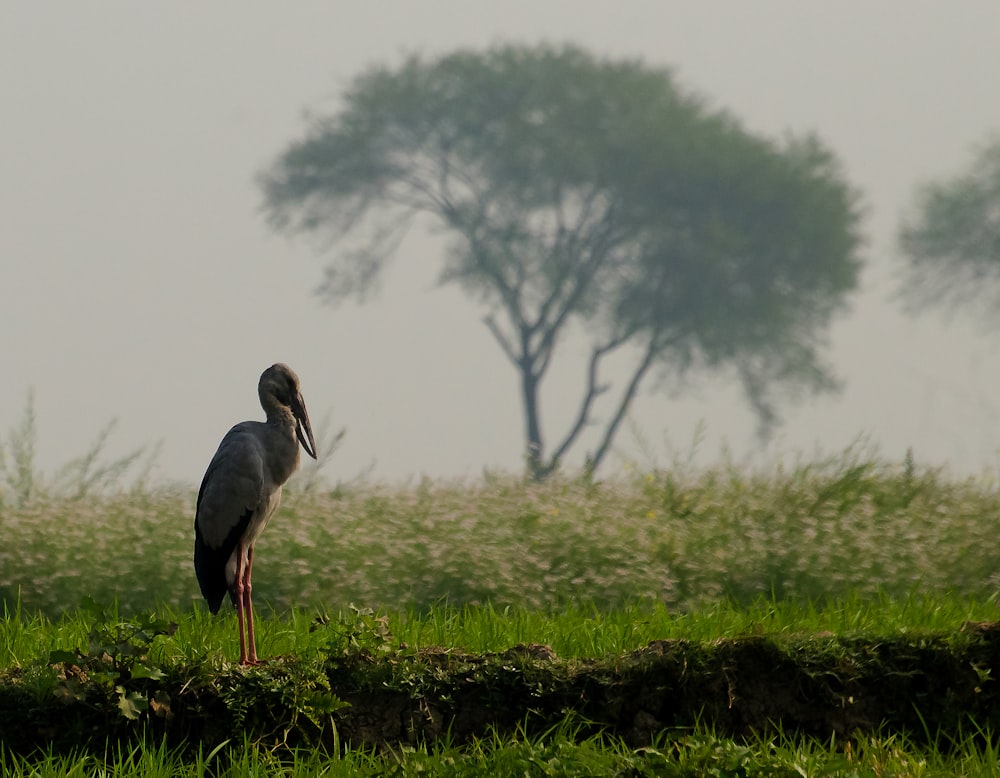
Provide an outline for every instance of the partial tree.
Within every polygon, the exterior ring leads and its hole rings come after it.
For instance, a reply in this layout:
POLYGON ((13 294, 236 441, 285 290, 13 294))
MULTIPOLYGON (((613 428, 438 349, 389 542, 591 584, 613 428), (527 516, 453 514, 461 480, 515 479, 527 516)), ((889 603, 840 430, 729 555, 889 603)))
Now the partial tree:
POLYGON ((697 368, 729 372, 740 380, 764 430, 777 420, 777 396, 829 390, 837 384, 819 358, 828 325, 859 280, 857 195, 844 179, 833 155, 811 136, 778 142, 749 134, 733 118, 678 87, 669 72, 633 62, 600 60, 577 48, 503 46, 481 53, 463 51, 429 61, 414 55, 397 68, 375 67, 355 78, 334 115, 314 118, 304 138, 291 144, 260 178, 272 227, 288 233, 319 233, 335 241, 320 293, 330 303, 370 293, 416 216, 428 216, 451 237, 439 282, 458 284, 485 308, 484 322, 519 377, 529 472, 540 479, 556 468, 587 426, 594 423, 603 396, 610 396, 598 444, 586 457, 592 468, 600 464, 644 379, 658 373, 660 386, 697 368), (592 340, 574 421, 550 449, 540 419, 541 386, 560 338, 572 325, 582 328, 592 340), (631 373, 615 394, 601 376, 602 361, 622 348, 635 357, 631 373))
POLYGON ((984 312, 995 320, 1000 308, 1000 135, 978 149, 967 169, 952 178, 927 184, 919 190, 913 214, 903 222, 899 235, 899 243, 904 260, 900 286, 900 296, 907 311, 915 314, 932 306, 950 313, 963 307, 975 314, 984 312))

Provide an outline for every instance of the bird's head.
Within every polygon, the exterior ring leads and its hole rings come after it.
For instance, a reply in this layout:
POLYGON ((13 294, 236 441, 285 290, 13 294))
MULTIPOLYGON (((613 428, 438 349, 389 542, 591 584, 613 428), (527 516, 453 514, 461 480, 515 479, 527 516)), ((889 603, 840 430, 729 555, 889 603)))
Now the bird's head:
POLYGON ((265 370, 260 377, 258 391, 261 403, 264 409, 285 407, 289 409, 296 423, 296 436, 308 455, 314 459, 317 458, 315 443, 308 414, 301 392, 297 375, 285 364, 277 363, 265 370))

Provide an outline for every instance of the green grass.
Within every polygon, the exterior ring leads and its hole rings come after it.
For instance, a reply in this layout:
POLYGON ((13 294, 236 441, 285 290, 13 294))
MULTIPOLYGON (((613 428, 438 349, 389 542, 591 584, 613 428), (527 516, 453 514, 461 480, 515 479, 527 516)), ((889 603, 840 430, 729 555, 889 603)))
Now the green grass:
MULTIPOLYGON (((371 644, 415 649, 446 647, 474 653, 499 652, 521 643, 546 644, 561 658, 598 658, 622 654, 646 646, 653 640, 678 639, 700 642, 751 635, 788 636, 835 634, 841 637, 885 636, 956 631, 966 622, 996 621, 997 607, 994 601, 913 594, 898 600, 882 594, 874 599, 854 597, 821 605, 806 602, 761 600, 747 607, 721 602, 691 612, 675 613, 663 604, 638 604, 611 611, 576 605, 549 612, 512 607, 438 605, 422 610, 315 609, 297 608, 283 613, 259 612, 256 625, 261 656, 293 656, 304 658, 325 649, 332 633, 371 644)), ((112 625, 126 620, 114 607, 102 612, 78 607, 54 619, 39 613, 8 609, 0 623, 0 669, 20 666, 57 650, 85 650, 95 623, 112 625)), ((157 637, 152 651, 155 660, 167 662, 232 662, 238 658, 236 617, 227 611, 213 617, 202 606, 180 611, 166 605, 152 612, 158 621, 176 624, 174 634, 157 637)))
MULTIPOLYGON (((648 747, 633 749, 614 736, 596 735, 581 722, 571 718, 545 734, 495 733, 458 746, 445 738, 379 753, 362 748, 331 753, 274 746, 274 736, 242 744, 238 731, 211 759, 206 747, 178 750, 148 742, 108 745, 106 752, 18 754, 0 752, 0 774, 7 775, 338 775, 425 774, 466 775, 991 775, 1000 768, 992 737, 978 731, 917 743, 897 733, 855 735, 844 741, 817 741, 783 732, 739 741, 718 736, 706 728, 666 730, 648 747)), ((885 596, 818 605, 788 601, 761 601, 748 608, 723 603, 677 615, 663 605, 637 605, 609 613, 581 606, 550 613, 514 608, 436 606, 426 610, 375 612, 350 608, 340 611, 297 609, 281 614, 262 614, 259 625, 263 656, 294 656, 303 667, 340 652, 361 651, 373 656, 401 657, 415 649, 441 646, 473 652, 500 652, 518 643, 549 643, 562 658, 618 657, 657 640, 676 638, 710 645, 727 638, 771 636, 795 646, 819 645, 809 639, 826 636, 871 638, 873 646, 903 634, 919 643, 920 636, 956 632, 965 621, 992 618, 994 602, 912 595, 900 600, 885 596)), ((236 659, 235 618, 230 614, 213 618, 201 608, 178 612, 164 606, 153 616, 126 617, 90 602, 53 620, 40 613, 8 612, 0 623, 0 671, 13 669, 26 684, 33 678, 44 695, 56 678, 46 667, 52 651, 104 656, 109 634, 124 634, 119 625, 176 624, 172 632, 154 636, 135 662, 171 673, 178 668, 196 683, 239 682, 226 666, 236 659)), ((266 669, 256 682, 265 682, 273 674, 266 669)), ((279 662, 272 678, 285 677, 279 662)))
MULTIPOLYGON (((639 605, 610 613, 579 607, 551 613, 485 606, 439 606, 423 611, 372 612, 352 608, 337 612, 300 609, 281 614, 263 614, 258 622, 262 656, 274 659, 248 675, 231 669, 237 655, 234 616, 210 617, 201 607, 180 613, 164 607, 155 614, 127 617, 91 602, 54 620, 43 615, 9 611, 0 624, 1 669, 6 682, 41 703, 80 688, 50 665, 55 660, 81 666, 92 684, 105 685, 104 695, 117 700, 118 673, 104 678, 121 661, 125 678, 164 677, 142 693, 136 714, 142 717, 155 688, 169 688, 169 700, 181 685, 204 689, 195 699, 221 693, 229 706, 246 704, 258 711, 289 694, 308 703, 309 688, 326 695, 356 693, 359 688, 405 690, 414 682, 434 705, 436 683, 452 684, 417 658, 418 650, 444 645, 449 655, 489 653, 498 654, 519 643, 548 643, 562 659, 607 660, 605 673, 620 665, 618 659, 655 641, 673 638, 710 648, 727 639, 768 637, 790 648, 789 657, 812 651, 811 667, 838 667, 824 658, 832 650, 846 668, 872 660, 863 645, 887 647, 902 638, 907 646, 928 646, 945 634, 957 650, 976 634, 960 631, 963 623, 992 617, 994 603, 912 595, 904 599, 849 600, 819 606, 788 601, 761 601, 749 608, 720 604, 677 616, 662 605, 639 605), (340 675, 326 675, 334 667, 344 667, 340 675), (338 666, 336 656, 355 657, 338 666)), ((282 739, 256 719, 253 731, 261 738, 234 755, 231 741, 224 749, 225 758, 251 774, 321 770, 354 770, 379 775, 391 766, 405 774, 457 765, 455 774, 475 774, 474 767, 496 774, 546 773, 543 766, 553 761, 569 771, 550 774, 598 774, 695 774, 710 767, 741 776, 791 770, 796 763, 812 765, 805 774, 821 774, 832 765, 859 767, 865 758, 920 764, 954 765, 956 759, 990 758, 992 738, 950 734, 913 743, 897 732, 880 737, 855 733, 845 742, 817 742, 789 733, 736 742, 696 727, 663 731, 650 747, 634 750, 612 736, 597 736, 571 719, 545 736, 500 734, 452 747, 447 737, 414 746, 396 747, 395 763, 364 749, 345 750, 336 765, 326 764, 332 757, 281 747, 282 739)), ((35 764, 41 773, 93 769, 102 759, 116 775, 151 769, 150 760, 163 763, 153 771, 195 770, 205 750, 176 752, 131 741, 104 754, 87 753, 36 755, 34 763, 7 753, 6 775, 35 764)), ((118 704, 127 718, 127 694, 118 704)), ((985 683, 992 669, 981 666, 985 683)))
POLYGON ((519 778, 530 776, 672 776, 690 778, 705 776, 949 776, 995 776, 1000 774, 1000 755, 983 733, 975 733, 943 748, 923 748, 895 735, 864 737, 848 745, 781 736, 740 743, 716 737, 709 731, 669 733, 648 748, 632 749, 619 741, 602 737, 581 737, 569 722, 540 736, 489 736, 460 749, 445 743, 380 753, 352 750, 334 756, 304 749, 276 752, 246 741, 207 753, 200 751, 192 757, 161 745, 143 743, 133 747, 112 749, 104 756, 42 754, 23 758, 0 750, 0 773, 11 778, 58 778, 94 775, 145 778, 152 776, 208 776, 242 778, 246 776, 488 776, 519 778))

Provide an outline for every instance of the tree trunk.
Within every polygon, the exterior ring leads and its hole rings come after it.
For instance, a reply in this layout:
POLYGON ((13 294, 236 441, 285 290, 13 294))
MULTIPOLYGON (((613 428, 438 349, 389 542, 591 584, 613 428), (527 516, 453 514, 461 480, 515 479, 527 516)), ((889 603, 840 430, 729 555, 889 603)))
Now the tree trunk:
POLYGON ((539 416, 538 395, 539 381, 529 365, 523 361, 520 365, 522 398, 525 426, 526 452, 528 471, 533 481, 543 481, 551 468, 547 467, 543 462, 543 446, 539 416))

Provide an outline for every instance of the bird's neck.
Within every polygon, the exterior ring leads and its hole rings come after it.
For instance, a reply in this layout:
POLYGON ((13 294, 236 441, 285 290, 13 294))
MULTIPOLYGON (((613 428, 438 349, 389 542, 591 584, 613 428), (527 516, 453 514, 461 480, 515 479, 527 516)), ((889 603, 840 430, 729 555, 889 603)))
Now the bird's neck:
POLYGON ((266 423, 270 426, 280 428, 286 428, 294 432, 296 421, 290 409, 286 406, 274 406, 270 407, 265 407, 266 423))
POLYGON ((299 442, 296 433, 296 421, 289 409, 283 407, 267 412, 267 419, 265 425, 269 432, 267 436, 269 447, 273 455, 269 464, 273 481, 279 486, 287 480, 298 466, 300 461, 299 442))

